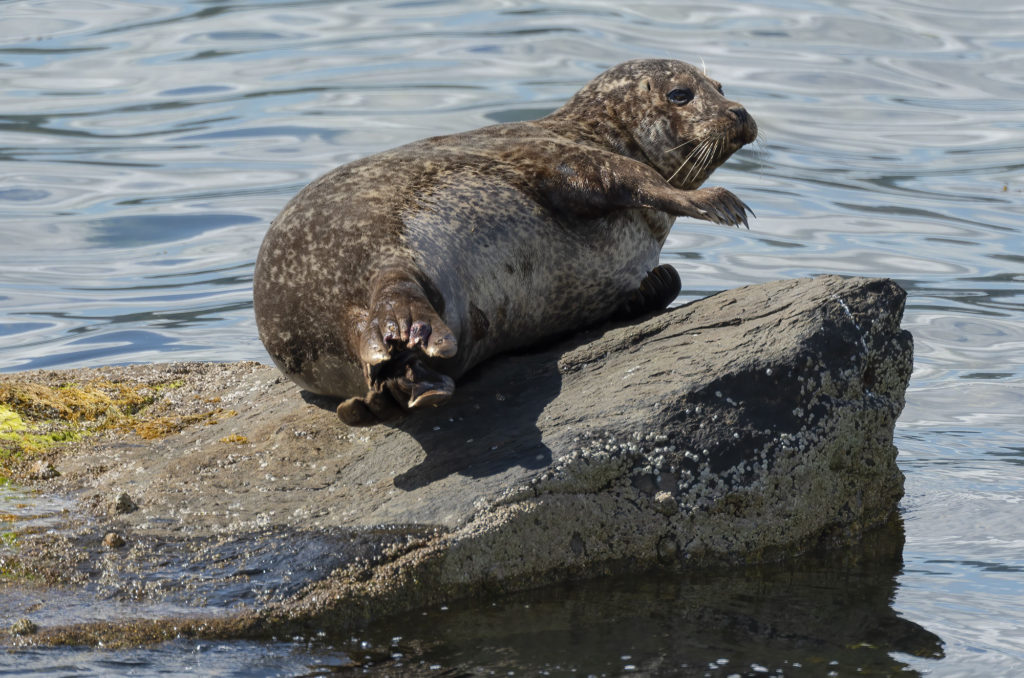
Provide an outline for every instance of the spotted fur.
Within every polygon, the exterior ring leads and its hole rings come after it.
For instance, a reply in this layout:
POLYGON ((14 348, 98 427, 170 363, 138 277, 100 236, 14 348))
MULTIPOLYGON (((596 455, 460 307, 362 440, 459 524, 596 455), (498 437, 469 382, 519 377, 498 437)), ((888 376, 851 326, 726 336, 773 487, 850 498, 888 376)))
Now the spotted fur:
POLYGON ((746 206, 724 188, 698 188, 733 152, 756 137, 757 125, 740 105, 723 97, 720 85, 686 63, 664 60, 637 60, 621 64, 598 76, 555 113, 536 121, 495 125, 468 132, 422 140, 336 168, 304 188, 273 221, 260 250, 254 276, 254 304, 261 340, 282 372, 308 391, 357 400, 338 412, 349 423, 367 423, 406 407, 439 402, 451 395, 454 380, 487 357, 603 320, 628 305, 658 261, 660 250, 677 215, 730 224, 746 223, 746 206), (400 407, 385 401, 388 389, 400 407))

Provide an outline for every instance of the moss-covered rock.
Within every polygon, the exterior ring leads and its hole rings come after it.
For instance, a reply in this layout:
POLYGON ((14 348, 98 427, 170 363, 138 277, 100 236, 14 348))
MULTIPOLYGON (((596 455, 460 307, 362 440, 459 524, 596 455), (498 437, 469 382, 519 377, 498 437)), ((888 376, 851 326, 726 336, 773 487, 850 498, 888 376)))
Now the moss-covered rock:
POLYGON ((179 412, 174 408, 152 408, 161 396, 184 385, 184 380, 166 372, 107 368, 100 371, 83 370, 64 372, 44 371, 0 376, 0 475, 32 479, 40 476, 30 470, 41 457, 54 452, 54 446, 80 440, 85 436, 106 432, 135 434, 146 441, 162 438, 195 424, 214 421, 218 418, 236 414, 219 407, 206 407, 196 411, 179 412))

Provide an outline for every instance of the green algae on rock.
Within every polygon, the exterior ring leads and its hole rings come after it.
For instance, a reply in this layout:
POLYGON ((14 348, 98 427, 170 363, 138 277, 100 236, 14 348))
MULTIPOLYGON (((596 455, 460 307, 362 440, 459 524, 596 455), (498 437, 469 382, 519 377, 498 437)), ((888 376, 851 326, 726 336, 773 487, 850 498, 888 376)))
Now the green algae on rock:
POLYGON ((179 413, 150 408, 162 394, 182 386, 186 382, 172 373, 157 372, 146 375, 139 370, 108 368, 98 371, 81 370, 65 372, 45 371, 0 375, 0 475, 20 477, 37 475, 25 471, 57 444, 77 441, 86 436, 106 432, 134 433, 144 439, 157 439, 177 432, 190 425, 213 420, 219 416, 234 416, 233 412, 217 407, 179 413))

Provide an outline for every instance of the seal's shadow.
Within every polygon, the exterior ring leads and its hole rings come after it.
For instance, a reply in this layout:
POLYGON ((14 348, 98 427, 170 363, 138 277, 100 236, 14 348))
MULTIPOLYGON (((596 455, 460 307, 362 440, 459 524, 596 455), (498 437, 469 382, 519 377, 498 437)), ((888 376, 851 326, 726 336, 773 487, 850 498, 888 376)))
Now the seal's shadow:
MULTIPOLYGON (((420 463, 395 477, 394 483, 399 489, 412 490, 453 474, 476 478, 497 475, 517 466, 527 469, 543 468, 551 463, 553 453, 543 442, 538 422, 546 407, 560 392, 563 380, 557 366, 559 356, 574 345, 561 344, 547 349, 502 356, 486 362, 458 380, 454 396, 441 407, 421 410, 384 425, 405 432, 416 440, 425 452, 425 457, 420 463)), ((303 391, 302 396, 308 403, 327 410, 335 409, 339 401, 303 391)))
POLYGON ((422 462, 394 478, 395 487, 406 490, 415 489, 455 473, 476 479, 500 474, 516 466, 531 469, 543 468, 551 463, 553 453, 543 442, 538 422, 545 408, 561 392, 562 378, 557 368, 558 351, 553 355, 549 352, 507 356, 485 363, 458 381, 454 397, 442 407, 418 412, 392 424, 417 440, 426 454, 422 462))

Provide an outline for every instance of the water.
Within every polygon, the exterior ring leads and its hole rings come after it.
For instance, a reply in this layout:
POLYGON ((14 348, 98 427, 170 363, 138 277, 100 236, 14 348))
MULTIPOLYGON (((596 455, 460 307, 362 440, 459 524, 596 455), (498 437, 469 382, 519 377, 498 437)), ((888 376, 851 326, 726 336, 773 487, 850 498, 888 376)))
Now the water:
POLYGON ((363 642, 379 667, 399 651, 411 675, 491 671, 528 673, 771 674, 919 671, 935 675, 1019 675, 1024 667, 1024 187, 1024 2, 767 0, 752 3, 598 2, 127 2, 4 2, 0 16, 0 370, 165 360, 265 360, 251 314, 251 269, 265 226, 298 188, 335 165, 421 137, 545 114, 606 66, 636 56, 667 56, 700 63, 757 117, 764 142, 741 152, 713 177, 747 201, 759 215, 750 232, 680 221, 663 254, 684 275, 683 301, 742 284, 824 272, 893 277, 910 291, 905 320, 916 341, 915 371, 896 435, 908 493, 901 506, 905 537, 901 565, 884 572, 856 571, 886 603, 869 612, 852 597, 832 616, 864 618, 864 634, 845 635, 812 615, 792 617, 791 637, 820 640, 786 644, 777 637, 736 632, 744 624, 771 625, 793 596, 811 606, 806 590, 837 596, 849 579, 781 586, 778 576, 733 574, 715 583, 727 605, 702 603, 670 576, 558 589, 460 612, 461 624, 435 610, 429 626, 394 623, 358 638, 194 645, 180 643, 126 653, 89 650, 40 650, 3 657, 17 672, 148 674, 162 668, 218 675, 311 675, 360 670, 363 642), (860 666, 836 638, 865 643, 870 628, 891 629, 895 617, 914 632, 873 641, 876 652, 860 666), (712 610, 697 624, 678 620, 692 609, 712 610), (922 632, 942 639, 942 659, 929 644, 922 632), (639 623, 636 610, 647 610, 657 624, 639 623), (390 635, 403 635, 402 650, 388 648, 390 635), (558 642, 542 643, 537 630, 547 628, 558 642), (482 641, 479 629, 488 622, 498 629, 482 641))

